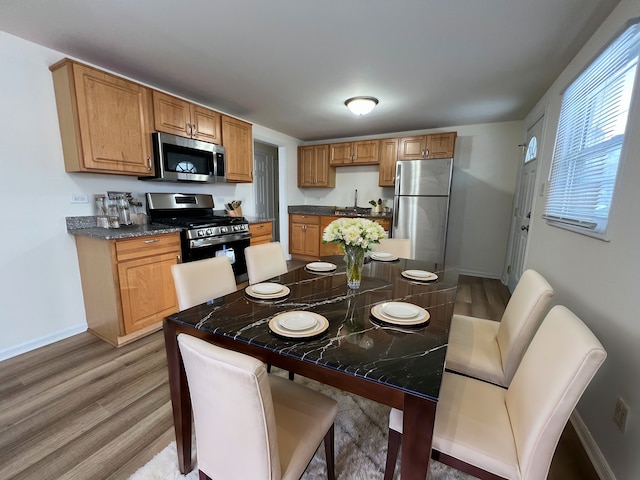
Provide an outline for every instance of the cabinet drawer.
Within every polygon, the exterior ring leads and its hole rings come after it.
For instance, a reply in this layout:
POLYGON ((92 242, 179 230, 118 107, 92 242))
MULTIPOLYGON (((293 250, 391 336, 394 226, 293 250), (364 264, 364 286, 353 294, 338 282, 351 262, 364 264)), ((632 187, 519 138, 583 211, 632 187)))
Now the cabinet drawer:
POLYGON ((309 215, 295 214, 291 214, 290 217, 290 221, 293 223, 316 224, 315 225, 319 224, 319 216, 317 215, 309 215))
POLYGON ((178 233, 162 234, 135 238, 116 241, 116 254, 118 262, 139 258, 151 255, 158 255, 168 253, 180 254, 180 237, 178 233))
POLYGON ((272 222, 265 222, 263 223, 257 223, 249 225, 249 230, 252 236, 262 236, 267 235, 272 236, 272 222))

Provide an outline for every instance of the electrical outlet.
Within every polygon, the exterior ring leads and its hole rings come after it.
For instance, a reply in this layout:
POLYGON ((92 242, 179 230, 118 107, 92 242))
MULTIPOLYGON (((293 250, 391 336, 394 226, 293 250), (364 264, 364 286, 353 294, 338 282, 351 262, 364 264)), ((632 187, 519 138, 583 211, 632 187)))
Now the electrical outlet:
POLYGON ((73 204, 85 204, 89 203, 88 196, 87 194, 71 194, 70 199, 70 203, 73 204))
POLYGON ((628 419, 629 410, 627 405, 621 397, 618 397, 613 417, 614 422, 623 433, 626 429, 627 417, 628 419))

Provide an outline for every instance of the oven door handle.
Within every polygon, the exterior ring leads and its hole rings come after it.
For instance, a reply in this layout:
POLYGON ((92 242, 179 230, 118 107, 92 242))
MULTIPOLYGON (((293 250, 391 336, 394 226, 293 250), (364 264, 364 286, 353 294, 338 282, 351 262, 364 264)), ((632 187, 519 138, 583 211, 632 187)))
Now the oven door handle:
POLYGON ((193 239, 189 241, 189 246, 193 249, 200 248, 217 245, 227 244, 235 241, 246 240, 251 239, 251 233, 240 233, 239 234, 219 236, 217 237, 211 237, 199 239, 193 239))

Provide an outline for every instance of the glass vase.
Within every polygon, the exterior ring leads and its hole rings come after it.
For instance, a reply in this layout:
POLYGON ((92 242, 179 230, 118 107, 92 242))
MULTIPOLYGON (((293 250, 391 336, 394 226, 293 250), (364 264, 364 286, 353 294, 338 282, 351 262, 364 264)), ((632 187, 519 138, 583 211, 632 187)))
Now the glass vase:
POLYGON ((344 250, 345 253, 344 257, 346 268, 347 286, 352 289, 359 289, 362 277, 362 273, 365 254, 365 250, 363 248, 355 246, 345 245, 344 250))

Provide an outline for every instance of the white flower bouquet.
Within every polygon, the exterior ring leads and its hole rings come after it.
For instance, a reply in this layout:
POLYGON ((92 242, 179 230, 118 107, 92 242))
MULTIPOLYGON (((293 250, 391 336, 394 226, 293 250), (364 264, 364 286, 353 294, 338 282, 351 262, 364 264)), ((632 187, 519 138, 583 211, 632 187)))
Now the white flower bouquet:
POLYGON ((323 243, 335 242, 340 244, 343 248, 346 246, 352 246, 361 248, 365 251, 371 250, 374 244, 378 244, 380 240, 388 236, 381 225, 376 222, 362 218, 340 218, 330 223, 325 229, 323 233, 323 243))

